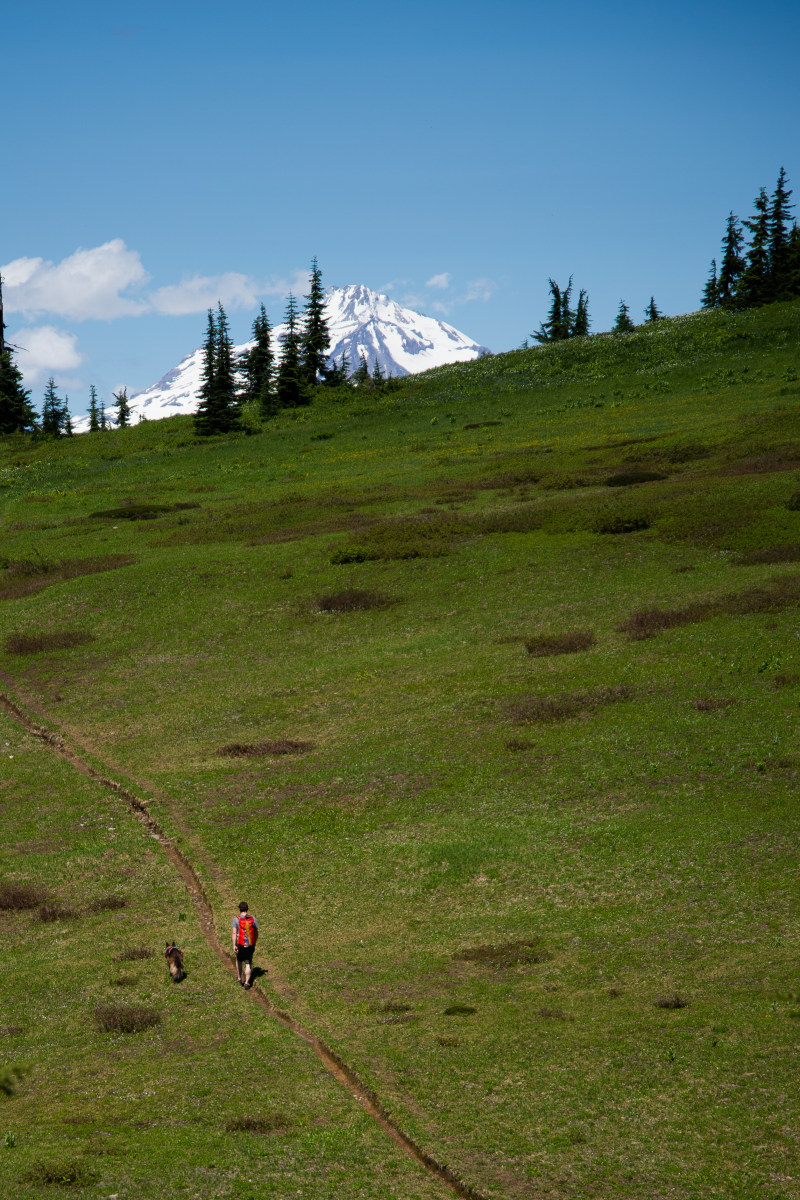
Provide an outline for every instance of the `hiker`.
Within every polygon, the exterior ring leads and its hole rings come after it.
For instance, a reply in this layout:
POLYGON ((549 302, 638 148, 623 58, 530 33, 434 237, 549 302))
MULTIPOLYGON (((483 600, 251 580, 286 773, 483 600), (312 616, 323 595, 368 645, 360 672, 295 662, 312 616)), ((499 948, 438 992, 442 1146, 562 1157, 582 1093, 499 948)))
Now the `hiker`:
POLYGON ((248 911, 248 904, 242 901, 239 905, 239 916, 232 919, 232 938, 233 948, 236 958, 236 967, 237 981, 248 990, 252 985, 251 975, 253 954, 258 937, 258 922, 248 911), (242 976, 242 967, 244 963, 244 980, 242 976))

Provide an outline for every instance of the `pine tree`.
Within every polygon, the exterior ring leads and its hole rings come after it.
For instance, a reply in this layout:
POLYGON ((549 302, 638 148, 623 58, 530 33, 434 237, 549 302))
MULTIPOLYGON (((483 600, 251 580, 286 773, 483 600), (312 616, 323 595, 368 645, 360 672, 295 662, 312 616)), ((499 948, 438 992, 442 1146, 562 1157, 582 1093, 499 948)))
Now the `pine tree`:
POLYGON ((787 182, 785 170, 781 167, 775 190, 772 196, 769 217, 769 251, 770 292, 772 300, 785 300, 793 295, 789 262, 790 214, 793 207, 789 202, 792 191, 786 186, 787 182))
POLYGON ((89 432, 98 432, 101 428, 97 396, 97 392, 95 386, 91 384, 90 389, 89 420, 89 432))
POLYGON ((108 431, 109 425, 106 414, 105 406, 101 405, 99 409, 99 431, 108 431))
POLYGON ((271 327, 263 303, 252 327, 254 344, 246 354, 243 364, 245 381, 244 392, 244 400, 256 405, 260 414, 264 419, 273 416, 277 410, 277 401, 273 391, 274 355, 271 343, 271 327))
POLYGON ((724 307, 730 306, 734 301, 740 277, 746 266, 745 260, 742 256, 743 236, 742 229, 738 219, 731 210, 726 222, 726 228, 722 243, 722 256, 717 283, 717 304, 724 307))
POLYGON ((122 387, 119 393, 112 393, 114 400, 113 406, 116 410, 115 424, 119 428, 123 428, 128 427, 130 420, 130 410, 127 391, 127 387, 122 387))
POLYGON ((300 356, 300 335, 297 305, 293 294, 289 293, 285 315, 286 331, 282 336, 282 353, 277 378, 277 401, 280 408, 294 408, 308 404, 310 400, 306 384, 306 378, 300 356))
POLYGON ((357 387, 364 387, 369 385, 370 381, 370 374, 367 360, 365 352, 362 350, 359 354, 359 364, 351 377, 352 383, 357 387))
POLYGON ((787 276, 790 295, 794 297, 800 296, 800 230, 795 222, 788 238, 787 265, 787 276))
POLYGON ((0 436, 18 432, 30 432, 36 428, 36 414, 29 402, 30 391, 24 388, 22 374, 14 361, 11 348, 7 343, 0 353, 0 436))
POLYGON ((62 407, 62 431, 64 436, 69 437, 74 436, 74 430, 71 415, 69 409, 68 396, 65 395, 62 407))
POLYGON ((382 390, 385 383, 385 378, 378 359, 376 356, 371 377, 372 383, 375 390, 382 390))
POLYGON ((751 307, 767 303, 771 298, 770 257, 769 251, 770 237, 770 205, 766 191, 762 186, 755 201, 755 213, 753 217, 745 220, 744 224, 752 235, 747 250, 746 266, 739 280, 736 290, 736 303, 738 307, 751 307))
POLYGON ((46 436, 59 437, 62 429, 62 402, 56 391, 53 377, 50 377, 46 385, 43 398, 41 422, 41 431, 46 436))
POLYGON ((630 316, 629 306, 621 299, 617 314, 613 332, 618 333, 626 333, 635 330, 635 325, 630 316))
POLYGON ((313 387, 324 375, 330 343, 330 336, 325 315, 325 303, 321 271, 315 256, 311 263, 310 291, 304 298, 306 302, 303 313, 302 330, 300 337, 300 354, 302 369, 307 385, 313 387))
POLYGON ((590 326, 590 320, 588 310, 588 294, 584 289, 580 289, 578 303, 574 319, 571 326, 570 336, 579 337, 588 335, 590 326))
POLYGON ((663 315, 656 305, 653 297, 651 296, 649 304, 645 309, 645 315, 646 323, 653 323, 663 318, 663 315))
POLYGON ((199 391, 199 404, 194 416, 195 431, 201 435, 209 435, 217 432, 217 410, 215 380, 216 374, 216 324, 213 311, 210 307, 207 313, 207 324, 206 335, 203 347, 203 358, 201 372, 201 385, 199 391))
POLYGON ((709 276, 704 288, 701 299, 702 307, 706 309, 711 309, 719 306, 719 288, 716 259, 712 259, 709 276))
POLYGON ((218 432, 229 432, 239 427, 239 409, 237 400, 233 353, 233 343, 229 330, 227 318, 222 303, 217 302, 215 386, 218 409, 218 432))

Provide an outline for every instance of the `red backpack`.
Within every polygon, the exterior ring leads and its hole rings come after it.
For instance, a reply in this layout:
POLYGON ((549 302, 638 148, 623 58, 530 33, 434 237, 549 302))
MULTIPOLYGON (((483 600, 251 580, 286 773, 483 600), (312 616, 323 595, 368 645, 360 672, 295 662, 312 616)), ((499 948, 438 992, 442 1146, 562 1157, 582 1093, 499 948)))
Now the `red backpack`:
POLYGON ((246 948, 255 945, 255 926, 254 919, 249 913, 243 913, 238 918, 238 926, 237 945, 246 948))

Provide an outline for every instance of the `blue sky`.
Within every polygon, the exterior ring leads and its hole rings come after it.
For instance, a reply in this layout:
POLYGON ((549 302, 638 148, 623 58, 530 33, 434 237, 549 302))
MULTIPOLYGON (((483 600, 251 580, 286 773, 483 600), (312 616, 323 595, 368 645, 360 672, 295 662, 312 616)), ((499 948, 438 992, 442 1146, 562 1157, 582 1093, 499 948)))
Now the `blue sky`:
POLYGON ((667 314, 694 310, 729 209, 747 216, 759 185, 772 189, 781 164, 800 195, 800 38, 800 7, 796 2, 627 3, 422 0, 287 4, 262 0, 72 3, 26 0, 2 17, 4 167, 0 201, 0 269, 6 277, 7 336, 27 349, 17 355, 37 403, 48 374, 70 393, 74 413, 85 410, 90 382, 105 396, 123 384, 133 392, 152 383, 202 340, 205 309, 221 295, 237 341, 245 340, 260 300, 278 322, 289 286, 301 291, 310 258, 317 254, 327 286, 360 282, 452 324, 497 352, 518 345, 546 314, 548 276, 588 289, 594 331, 609 327, 622 297, 638 317, 652 293, 667 314))

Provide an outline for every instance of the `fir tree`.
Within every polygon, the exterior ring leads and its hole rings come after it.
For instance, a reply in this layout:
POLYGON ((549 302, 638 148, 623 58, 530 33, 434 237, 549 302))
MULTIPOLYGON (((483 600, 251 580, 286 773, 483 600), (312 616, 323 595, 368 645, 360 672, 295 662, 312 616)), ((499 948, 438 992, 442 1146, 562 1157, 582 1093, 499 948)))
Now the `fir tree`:
POLYGON ((10 346, 6 343, 0 354, 0 436, 18 432, 30 432, 36 428, 36 414, 29 402, 30 391, 24 388, 22 374, 14 361, 10 346))
POLYGON ((300 335, 297 306, 294 296, 290 292, 285 315, 286 332, 282 336, 282 354, 278 371, 276 391, 278 405, 282 408, 294 408, 308 404, 310 400, 306 384, 306 376, 300 359, 300 335))
POLYGON ((370 381, 370 374, 367 360, 365 352, 362 350, 359 354, 359 364, 351 377, 352 384, 357 387, 363 387, 369 385, 370 381))
POLYGON ((263 303, 252 327, 254 344, 246 354, 243 365, 245 379, 244 394, 245 401, 256 405, 261 416, 265 418, 273 416, 277 410, 277 402, 273 391, 274 357, 271 341, 271 328, 263 303))
POLYGON ((239 411, 236 392, 236 386, 233 356, 233 343, 230 333, 226 314, 221 302, 217 302, 215 386, 218 408, 218 432, 229 432, 239 427, 239 411))
POLYGON ((731 210, 726 222, 726 228, 722 243, 722 256, 717 283, 717 303, 721 306, 730 306, 734 301, 739 280, 746 265, 745 260, 742 256, 743 236, 742 229, 738 219, 731 210))
POLYGON ((101 405, 99 409, 99 427, 100 431, 107 431, 109 427, 109 423, 106 414, 105 406, 101 405))
POLYGON ((94 385, 90 385, 89 422, 89 432, 96 432, 100 431, 101 427, 96 389, 94 385))
POLYGON ((74 430, 68 402, 68 396, 65 394, 62 410, 62 429, 64 436, 70 437, 74 436, 74 430))
POLYGON ((207 312, 207 330, 202 352, 201 385, 199 391, 199 404, 194 416, 195 431, 201 435, 210 435, 217 431, 215 376, 216 368, 216 324, 213 311, 210 307, 207 312))
POLYGON ((54 380, 51 376, 46 385, 43 398, 41 422, 41 431, 45 436, 60 437, 62 429, 62 402, 56 391, 54 380))
POLYGON ((626 333, 635 330, 635 325, 630 316, 629 306, 621 299, 617 314, 613 332, 618 333, 626 333))
POLYGON ((701 299, 702 307, 707 309, 716 308, 719 304, 719 288, 716 259, 712 259, 709 276, 704 288, 701 299))
POLYGON ((770 256, 769 252, 770 238, 770 205, 766 190, 762 187, 755 201, 755 213, 753 217, 745 220, 744 224, 752 235, 747 250, 746 266, 740 278, 736 291, 736 302, 738 307, 751 307, 766 303, 771 299, 770 256))
POLYGON ((378 359, 376 355, 371 378, 374 390, 382 390, 385 383, 385 378, 378 359))
POLYGON ((781 167, 775 190, 772 195, 769 216, 769 250, 770 300, 782 300, 790 298, 793 294, 789 262, 790 214, 793 207, 789 202, 792 191, 786 186, 787 182, 785 170, 781 167))
POLYGON ((800 230, 795 222, 790 233, 788 239, 787 262, 787 276, 789 283, 790 295, 795 296, 800 296, 800 230))
POLYGON ((300 337, 300 356, 302 369, 307 385, 313 387, 324 375, 330 343, 330 336, 325 315, 325 303, 322 285, 322 274, 315 256, 311 265, 309 294, 304 297, 306 302, 303 313, 302 330, 300 337))
POLYGON ((663 318, 663 315, 656 305, 653 297, 651 296, 649 304, 644 308, 646 323, 653 323, 663 318))
POLYGON ((122 387, 118 393, 112 393, 114 400, 113 406, 116 410, 115 424, 119 428, 123 428, 128 427, 130 420, 130 410, 128 396, 126 387, 122 387))
POLYGON ((590 326, 590 320, 588 310, 588 294, 584 289, 580 289, 578 303, 573 321, 571 327, 570 336, 579 337, 588 335, 590 326))

